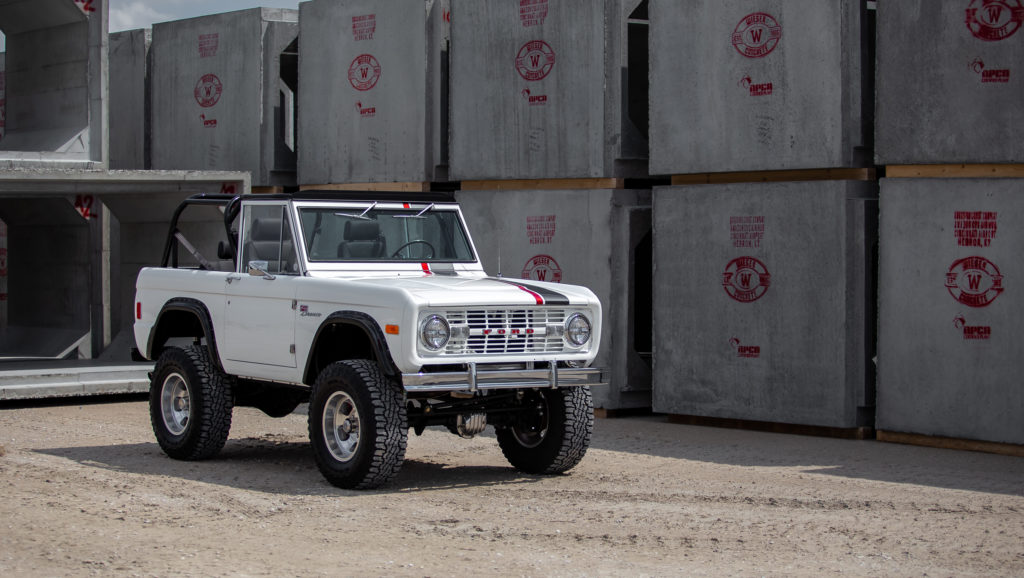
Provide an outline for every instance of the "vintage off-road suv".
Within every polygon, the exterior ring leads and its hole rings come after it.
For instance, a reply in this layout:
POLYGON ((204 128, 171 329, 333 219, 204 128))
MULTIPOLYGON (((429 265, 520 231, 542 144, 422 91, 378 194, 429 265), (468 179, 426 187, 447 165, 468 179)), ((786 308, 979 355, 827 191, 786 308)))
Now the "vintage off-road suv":
POLYGON ((590 386, 602 384, 602 370, 589 367, 598 352, 602 318, 599 300, 585 287, 486 276, 457 205, 449 194, 428 193, 409 198, 387 193, 302 193, 290 195, 196 195, 183 202, 172 218, 161 267, 144 268, 138 275, 134 332, 139 356, 156 361, 151 383, 150 412, 155 436, 166 455, 187 461, 211 457, 222 449, 228 436, 234 406, 253 406, 276 418, 289 414, 301 403, 309 401, 308 431, 317 466, 330 483, 345 488, 374 488, 392 480, 403 463, 410 427, 419 435, 428 426, 445 426, 455 434, 469 438, 494 425, 499 446, 511 465, 527 473, 552 474, 567 471, 581 460, 589 445, 594 421, 590 386))

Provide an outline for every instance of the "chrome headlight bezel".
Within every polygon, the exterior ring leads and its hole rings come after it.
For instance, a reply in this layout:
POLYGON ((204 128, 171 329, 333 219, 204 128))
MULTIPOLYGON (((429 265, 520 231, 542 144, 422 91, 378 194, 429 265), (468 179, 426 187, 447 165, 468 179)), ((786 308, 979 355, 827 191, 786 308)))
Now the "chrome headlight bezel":
POLYGON ((437 352, 442 350, 448 343, 451 338, 451 327, 447 320, 443 316, 436 314, 431 314, 424 318, 420 325, 419 335, 421 344, 428 350, 432 352, 437 352))
POLYGON ((565 322, 565 332, 564 336, 567 342, 574 347, 581 348, 585 346, 592 338, 593 325, 589 318, 583 313, 577 312, 570 315, 565 322))

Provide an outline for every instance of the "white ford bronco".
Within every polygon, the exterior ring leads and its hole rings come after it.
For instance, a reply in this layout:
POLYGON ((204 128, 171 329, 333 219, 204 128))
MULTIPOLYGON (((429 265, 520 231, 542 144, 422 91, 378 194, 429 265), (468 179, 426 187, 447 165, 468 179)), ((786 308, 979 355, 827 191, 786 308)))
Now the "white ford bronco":
POLYGON ((492 424, 500 448, 513 467, 532 474, 559 474, 577 465, 589 446, 593 425, 591 386, 603 383, 603 371, 589 367, 598 352, 602 313, 598 298, 585 287, 486 276, 458 207, 451 194, 339 193, 303 192, 285 195, 195 195, 181 204, 172 219, 161 266, 144 268, 137 278, 134 329, 138 357, 157 361, 151 378, 150 415, 158 445, 172 458, 197 461, 220 452, 228 436, 234 405, 255 407, 276 418, 289 414, 300 404, 308 401, 308 431, 316 463, 329 482, 343 488, 375 488, 394 479, 404 460, 409 428, 419 435, 428 426, 445 426, 460 437, 473 437, 492 424))

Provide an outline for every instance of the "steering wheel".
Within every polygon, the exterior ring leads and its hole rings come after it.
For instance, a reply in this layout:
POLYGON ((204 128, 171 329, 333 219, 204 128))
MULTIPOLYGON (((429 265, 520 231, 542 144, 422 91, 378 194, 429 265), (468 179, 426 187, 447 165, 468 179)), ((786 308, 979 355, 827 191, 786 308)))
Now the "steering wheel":
POLYGON ((422 244, 427 246, 430 251, 430 255, 423 258, 432 259, 436 252, 434 248, 428 241, 420 239, 421 240, 413 240, 406 243, 397 248, 391 256, 391 258, 397 258, 402 250, 412 245, 418 244, 422 244))

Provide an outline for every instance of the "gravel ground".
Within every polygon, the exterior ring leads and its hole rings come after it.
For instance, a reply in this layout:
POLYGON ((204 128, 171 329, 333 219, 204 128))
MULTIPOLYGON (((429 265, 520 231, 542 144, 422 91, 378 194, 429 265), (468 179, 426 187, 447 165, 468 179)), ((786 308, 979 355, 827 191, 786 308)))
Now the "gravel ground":
POLYGON ((315 468, 306 437, 306 417, 298 413, 276 421, 250 409, 235 409, 231 438, 216 460, 181 463, 164 457, 153 439, 145 402, 0 409, 0 576, 374 575, 427 576, 506 575, 929 575, 1024 576, 1024 458, 857 441, 837 440, 669 424, 661 417, 597 420, 593 445, 582 463, 566 476, 525 476, 508 467, 490 431, 466 441, 434 428, 410 440, 406 462, 396 482, 382 491, 347 492, 328 485, 315 468))

